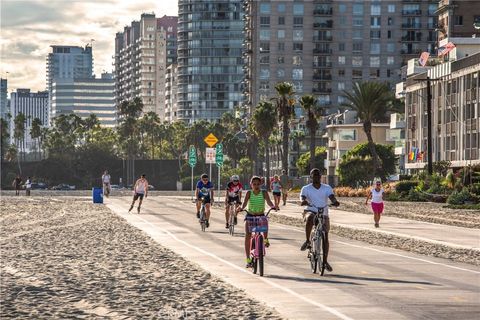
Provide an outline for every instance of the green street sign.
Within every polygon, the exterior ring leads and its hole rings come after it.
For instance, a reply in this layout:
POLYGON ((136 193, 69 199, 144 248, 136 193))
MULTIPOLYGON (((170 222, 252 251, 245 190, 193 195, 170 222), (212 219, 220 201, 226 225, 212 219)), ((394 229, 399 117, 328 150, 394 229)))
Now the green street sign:
POLYGON ((189 151, 189 165, 192 167, 196 166, 197 160, 196 150, 194 146, 190 146, 189 151))
POLYGON ((223 145, 220 143, 219 142, 216 146, 216 156, 215 158, 217 167, 218 166, 223 166, 224 157, 223 156, 223 145))

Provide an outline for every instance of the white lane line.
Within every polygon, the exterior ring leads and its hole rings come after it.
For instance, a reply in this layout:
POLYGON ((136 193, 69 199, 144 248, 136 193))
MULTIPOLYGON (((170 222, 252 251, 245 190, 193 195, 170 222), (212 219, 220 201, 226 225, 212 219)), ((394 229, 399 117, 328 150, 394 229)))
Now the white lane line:
MULTIPOLYGON (((164 229, 163 231, 175 240, 203 254, 211 257, 229 266, 247 274, 255 278, 264 282, 269 285, 281 290, 298 298, 306 302, 316 306, 336 316, 341 319, 346 320, 352 320, 354 319, 347 316, 333 308, 317 302, 301 295, 294 291, 288 288, 282 286, 278 284, 263 277, 255 276, 250 272, 226 260, 200 248, 196 246, 190 244, 178 238, 173 234, 167 230, 164 229)), ((135 215, 134 217, 143 221, 156 229, 161 228, 157 225, 155 225, 143 218, 135 215)), ((123 213, 119 215, 123 217, 123 213)))
MULTIPOLYGON (((337 240, 331 240, 331 241, 357 248, 365 249, 391 255, 424 262, 445 267, 473 273, 478 274, 480 274, 480 272, 475 270, 467 269, 446 264, 432 261, 420 258, 413 257, 392 252, 385 251, 378 249, 352 244, 345 242, 337 240)), ((281 227, 277 222, 276 225, 280 228, 281 228, 298 232, 302 233, 306 232, 305 231, 282 225, 281 227)))

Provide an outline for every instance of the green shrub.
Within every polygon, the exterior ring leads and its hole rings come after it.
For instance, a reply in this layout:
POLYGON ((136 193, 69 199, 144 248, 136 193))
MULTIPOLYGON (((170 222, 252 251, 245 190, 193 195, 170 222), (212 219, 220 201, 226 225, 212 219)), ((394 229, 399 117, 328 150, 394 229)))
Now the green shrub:
POLYGON ((419 191, 415 189, 410 189, 406 198, 406 200, 416 202, 423 202, 427 201, 427 197, 419 191))
POLYGON ((402 199, 400 194, 396 192, 392 192, 386 195, 385 196, 385 200, 390 201, 401 201, 402 199))
POLYGON ((448 204, 455 205, 461 205, 465 204, 466 201, 472 201, 476 200, 474 198, 466 188, 465 188, 460 191, 455 191, 448 197, 447 202, 448 204))
POLYGON ((418 181, 413 181, 401 181, 397 183, 395 189, 397 193, 407 193, 412 189, 416 188, 417 187, 419 183, 418 181))

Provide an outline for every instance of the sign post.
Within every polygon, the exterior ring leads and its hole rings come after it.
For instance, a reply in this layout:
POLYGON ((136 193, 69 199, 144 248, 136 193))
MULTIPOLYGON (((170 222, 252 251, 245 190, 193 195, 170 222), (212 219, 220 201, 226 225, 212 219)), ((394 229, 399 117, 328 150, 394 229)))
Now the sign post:
POLYGON ((194 198, 194 193, 193 178, 194 180, 193 174, 193 170, 197 162, 196 150, 194 146, 192 144, 189 148, 189 164, 191 167, 191 181, 192 199, 193 202, 194 198))
POLYGON ((215 135, 211 133, 204 139, 205 143, 210 147, 208 149, 207 147, 206 158, 206 163, 210 164, 209 177, 211 180, 212 176, 212 164, 215 163, 215 150, 213 147, 218 141, 218 140, 215 135))
POLYGON ((215 152, 216 150, 215 162, 218 168, 218 200, 220 204, 220 194, 221 174, 221 168, 223 165, 223 146, 221 143, 217 143, 215 152))

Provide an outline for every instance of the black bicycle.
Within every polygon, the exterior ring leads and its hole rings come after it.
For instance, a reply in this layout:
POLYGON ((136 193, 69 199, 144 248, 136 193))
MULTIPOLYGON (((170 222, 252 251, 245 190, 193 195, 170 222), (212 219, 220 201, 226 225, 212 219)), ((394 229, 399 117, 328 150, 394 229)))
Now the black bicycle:
POLYGON ((229 206, 228 210, 229 218, 228 216, 229 234, 232 236, 234 236, 235 223, 236 211, 237 205, 240 205, 241 203, 237 201, 232 201, 234 202, 229 202, 228 205, 229 206))
POLYGON ((204 233, 205 232, 206 226, 206 206, 205 197, 201 197, 201 202, 202 202, 200 211, 200 215, 199 222, 201 226, 201 229, 204 233))
POLYGON ((315 228, 312 231, 310 237, 310 243, 311 243, 308 254, 307 256, 310 262, 312 272, 316 274, 318 269, 323 277, 326 266, 325 262, 326 260, 326 229, 324 215, 324 209, 329 206, 324 206, 326 207, 317 208, 316 212, 311 210, 305 210, 305 212, 310 212, 314 214, 314 224, 315 228))

